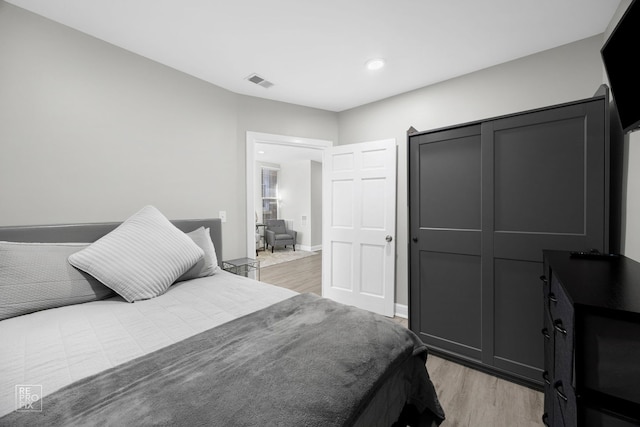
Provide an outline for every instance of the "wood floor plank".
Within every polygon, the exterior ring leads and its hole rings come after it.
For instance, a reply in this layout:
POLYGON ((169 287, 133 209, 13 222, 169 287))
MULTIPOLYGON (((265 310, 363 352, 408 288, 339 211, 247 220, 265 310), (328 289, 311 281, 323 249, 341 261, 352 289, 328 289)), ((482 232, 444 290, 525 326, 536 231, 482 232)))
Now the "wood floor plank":
POLYGON ((297 260, 269 266, 260 269, 260 280, 264 282, 283 287, 302 293, 309 292, 321 295, 321 253, 313 255, 297 260))
MULTIPOLYGON (((447 417, 441 427, 527 427, 542 426, 541 417, 543 410, 543 394, 536 391, 430 354, 427 361, 427 368, 447 417)), ((310 292, 321 296, 321 253, 301 259, 267 267, 261 269, 261 281, 301 292, 310 292)), ((408 328, 408 320, 396 317, 392 319, 408 328)))
POLYGON ((427 368, 447 417, 441 427, 476 427, 492 426, 499 427, 542 426, 541 418, 543 411, 543 394, 539 392, 433 355, 429 355, 427 362, 427 368))

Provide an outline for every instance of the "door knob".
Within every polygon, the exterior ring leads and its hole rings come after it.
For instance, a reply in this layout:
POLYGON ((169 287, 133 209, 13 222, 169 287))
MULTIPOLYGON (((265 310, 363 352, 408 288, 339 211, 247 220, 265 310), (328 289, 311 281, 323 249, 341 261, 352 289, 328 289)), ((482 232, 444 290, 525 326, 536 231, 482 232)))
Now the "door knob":
POLYGON ((412 238, 413 242, 418 242, 418 238, 416 237, 414 237, 412 238))
POLYGON ((393 239, 391 235, 387 235, 385 239, 387 242, 391 242, 393 239))

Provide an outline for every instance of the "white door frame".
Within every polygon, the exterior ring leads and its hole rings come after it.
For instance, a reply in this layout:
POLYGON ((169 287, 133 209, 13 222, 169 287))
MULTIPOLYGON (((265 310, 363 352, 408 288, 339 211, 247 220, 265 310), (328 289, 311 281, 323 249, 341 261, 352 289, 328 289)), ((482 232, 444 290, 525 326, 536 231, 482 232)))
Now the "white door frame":
POLYGON ((255 160, 255 144, 259 143, 290 146, 308 148, 322 150, 324 159, 324 150, 333 146, 333 141, 280 135, 248 131, 246 133, 246 239, 247 257, 255 257, 256 250, 254 229, 255 227, 254 182, 255 178, 254 174, 255 168, 254 164, 255 160))

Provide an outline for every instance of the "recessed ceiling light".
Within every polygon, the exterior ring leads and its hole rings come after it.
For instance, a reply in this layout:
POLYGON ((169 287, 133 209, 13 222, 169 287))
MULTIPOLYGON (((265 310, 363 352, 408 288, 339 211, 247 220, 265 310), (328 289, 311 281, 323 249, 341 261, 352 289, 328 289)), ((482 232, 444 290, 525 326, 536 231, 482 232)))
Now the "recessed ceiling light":
POLYGON ((258 150, 258 154, 265 154, 265 151, 260 150, 259 152, 258 150))
POLYGON ((367 61, 366 65, 367 69, 372 70, 378 70, 385 66, 385 62, 383 59, 377 58, 376 59, 372 59, 368 61, 367 61))

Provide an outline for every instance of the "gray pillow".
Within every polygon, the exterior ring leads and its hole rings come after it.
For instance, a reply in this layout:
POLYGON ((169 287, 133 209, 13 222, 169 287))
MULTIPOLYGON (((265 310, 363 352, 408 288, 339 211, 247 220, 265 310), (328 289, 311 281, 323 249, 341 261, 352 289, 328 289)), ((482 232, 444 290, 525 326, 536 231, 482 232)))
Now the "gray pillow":
POLYGON ((69 256, 69 262, 77 268, 88 273, 116 292, 129 302, 153 298, 164 293, 177 279, 203 257, 204 253, 187 235, 177 228, 153 206, 147 206, 130 217, 115 229, 86 248, 69 256))
POLYGON ((88 247, 89 243, 32 243, 0 242, 0 320, 41 310, 75 304, 103 299, 114 295, 113 291, 86 273, 76 270, 67 262, 67 258, 72 254, 88 247))
POLYGON ((186 234, 204 251, 204 257, 201 259, 176 281, 183 281, 201 277, 211 276, 217 272, 219 268, 215 248, 211 239, 209 228, 200 227, 200 228, 186 234))

